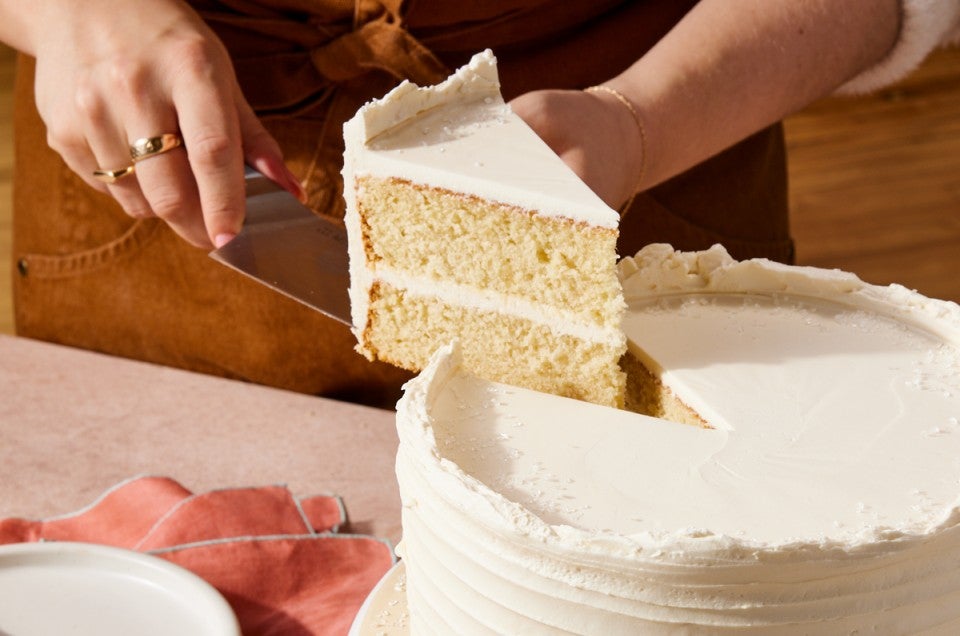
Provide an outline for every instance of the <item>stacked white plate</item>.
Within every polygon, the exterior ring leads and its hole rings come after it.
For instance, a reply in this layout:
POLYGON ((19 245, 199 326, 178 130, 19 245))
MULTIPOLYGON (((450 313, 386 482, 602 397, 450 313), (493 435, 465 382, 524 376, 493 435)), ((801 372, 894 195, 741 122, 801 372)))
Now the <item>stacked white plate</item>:
POLYGON ((61 542, 0 545, 0 636, 27 636, 52 634, 75 636, 106 636, 136 634, 143 636, 240 636, 238 622, 228 603, 211 585, 189 571, 160 558, 122 549, 90 544, 61 542))

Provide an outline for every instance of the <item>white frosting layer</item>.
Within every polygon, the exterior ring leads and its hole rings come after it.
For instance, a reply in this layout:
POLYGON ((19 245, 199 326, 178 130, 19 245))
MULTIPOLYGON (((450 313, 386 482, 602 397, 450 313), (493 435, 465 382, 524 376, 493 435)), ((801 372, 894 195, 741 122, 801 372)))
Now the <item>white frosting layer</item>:
POLYGON ((733 262, 721 248, 693 254, 674 253, 668 246, 652 246, 621 265, 629 311, 625 326, 633 351, 664 369, 664 382, 717 428, 704 430, 478 380, 460 371, 455 353, 448 351, 410 384, 397 412, 402 446, 398 457, 412 609, 419 631, 470 633, 483 627, 505 632, 663 633, 682 625, 690 633, 955 633, 960 625, 960 350, 960 308, 898 287, 874 287, 846 273, 783 266, 765 261, 733 262))
POLYGON ((363 107, 344 127, 350 183, 355 176, 397 177, 428 186, 443 188, 530 210, 546 216, 561 216, 596 226, 614 229, 618 226, 619 216, 584 184, 526 123, 512 112, 500 95, 495 58, 489 50, 474 56, 470 62, 441 84, 422 88, 406 81, 382 98, 363 107))
MULTIPOLYGON (((368 289, 380 275, 365 258, 355 184, 357 176, 396 177, 429 187, 436 187, 534 211, 541 215, 564 217, 593 226, 616 229, 619 218, 616 212, 605 205, 521 119, 512 112, 500 95, 495 58, 489 50, 474 56, 470 62, 439 85, 423 88, 406 81, 385 96, 362 107, 344 127, 345 151, 343 178, 350 259, 352 319, 355 333, 363 333, 368 315, 368 289)), ((559 331, 577 328, 562 326, 554 315, 548 322, 559 331)), ((462 297, 466 290, 459 290, 453 296, 462 297)), ((593 338, 609 339, 605 333, 593 338)), ((423 281, 423 287, 434 283, 423 281)))
POLYGON ((407 295, 441 301, 449 305, 484 312, 495 312, 512 316, 547 326, 557 335, 569 335, 590 342, 595 342, 623 349, 624 341, 623 332, 617 327, 601 328, 587 322, 573 312, 533 302, 527 299, 445 281, 432 281, 387 267, 378 267, 376 276, 378 280, 399 289, 403 289, 407 295))

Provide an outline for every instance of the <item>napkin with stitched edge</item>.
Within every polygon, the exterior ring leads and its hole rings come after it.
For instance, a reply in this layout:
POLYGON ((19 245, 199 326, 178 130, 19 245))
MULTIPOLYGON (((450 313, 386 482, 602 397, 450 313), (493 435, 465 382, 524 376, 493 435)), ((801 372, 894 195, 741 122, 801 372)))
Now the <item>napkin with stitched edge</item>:
POLYGON ((284 486, 224 489, 194 494, 169 477, 137 477, 114 486, 90 505, 74 513, 42 520, 0 519, 0 544, 39 541, 75 541, 102 544, 144 552, 169 560, 201 576, 221 592, 237 614, 244 635, 303 636, 321 634, 346 634, 367 595, 396 560, 390 543, 374 537, 338 532, 348 520, 340 497, 325 495, 297 498, 284 486))

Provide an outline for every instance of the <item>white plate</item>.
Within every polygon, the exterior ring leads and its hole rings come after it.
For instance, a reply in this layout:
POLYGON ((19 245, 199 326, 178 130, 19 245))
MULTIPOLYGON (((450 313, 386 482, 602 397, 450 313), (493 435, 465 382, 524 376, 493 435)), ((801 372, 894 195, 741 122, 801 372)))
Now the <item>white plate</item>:
POLYGON ((395 564, 384 576, 373 589, 361 607, 351 627, 348 636, 409 636, 409 618, 406 597, 406 575, 404 565, 402 561, 395 564))
POLYGON ((240 630, 235 616, 226 600, 209 584, 191 572, 162 559, 123 549, 90 544, 67 542, 43 542, 0 546, 0 635, 24 636, 53 634, 74 636, 136 634, 143 636, 189 635, 220 636, 240 636, 240 630))

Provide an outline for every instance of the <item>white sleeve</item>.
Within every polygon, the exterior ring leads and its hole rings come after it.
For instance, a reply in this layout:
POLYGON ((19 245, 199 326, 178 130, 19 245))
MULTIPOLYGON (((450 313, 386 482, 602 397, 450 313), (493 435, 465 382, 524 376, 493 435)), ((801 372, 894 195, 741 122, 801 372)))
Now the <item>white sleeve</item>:
POLYGON ((860 94, 875 90, 899 80, 917 67, 933 49, 943 44, 960 43, 960 0, 902 0, 901 30, 897 41, 891 51, 877 64, 863 71, 840 87, 837 92, 841 94, 860 94))

